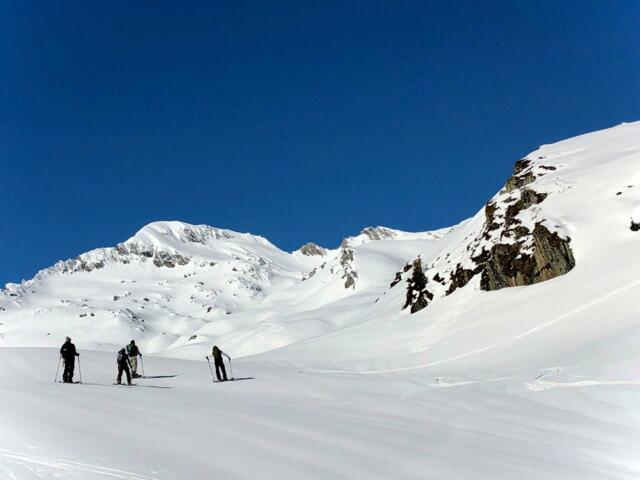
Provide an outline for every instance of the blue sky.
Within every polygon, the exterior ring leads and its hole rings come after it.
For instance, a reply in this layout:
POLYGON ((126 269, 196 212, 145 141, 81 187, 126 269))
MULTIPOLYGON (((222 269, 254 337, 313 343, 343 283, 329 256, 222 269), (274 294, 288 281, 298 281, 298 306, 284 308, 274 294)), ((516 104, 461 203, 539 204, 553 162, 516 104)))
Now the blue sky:
POLYGON ((640 118, 640 7, 638 1, 434 2, 401 1, 307 2, 57 2, 3 1, 0 10, 0 284, 32 277, 38 269, 93 248, 117 244, 151 221, 175 219, 261 234, 288 251, 309 240, 331 247, 367 225, 383 225, 408 230, 425 230, 451 225, 475 213, 508 177, 514 161, 539 145, 640 118))

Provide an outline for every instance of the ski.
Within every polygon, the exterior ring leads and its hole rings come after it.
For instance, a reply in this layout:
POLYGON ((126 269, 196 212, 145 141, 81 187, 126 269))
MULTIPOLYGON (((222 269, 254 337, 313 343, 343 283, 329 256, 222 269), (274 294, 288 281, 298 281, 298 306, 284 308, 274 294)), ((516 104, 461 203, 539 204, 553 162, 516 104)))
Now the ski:
POLYGON ((98 386, 105 387, 118 386, 127 387, 132 386, 130 387, 136 386, 140 388, 145 388, 168 389, 173 388, 169 386, 147 385, 137 384, 133 383, 130 385, 123 383, 119 384, 116 382, 111 383, 113 384, 103 383, 82 382, 83 385, 90 386, 98 386))

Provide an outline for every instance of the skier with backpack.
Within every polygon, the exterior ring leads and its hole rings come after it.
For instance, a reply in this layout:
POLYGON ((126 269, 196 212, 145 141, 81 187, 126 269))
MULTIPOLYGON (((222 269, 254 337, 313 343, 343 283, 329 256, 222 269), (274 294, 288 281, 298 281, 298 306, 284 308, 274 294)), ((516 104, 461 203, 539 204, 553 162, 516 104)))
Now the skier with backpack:
POLYGON ((75 367, 75 357, 79 357, 79 353, 76 351, 76 347, 71 341, 70 337, 66 336, 65 341, 60 350, 60 354, 64 362, 63 383, 73 383, 73 379, 75 367))
MULTIPOLYGON (((219 381, 226 381, 228 380, 224 363, 222 356, 224 355, 230 362, 230 357, 216 346, 214 344, 212 351, 212 356, 214 360, 215 370, 216 376, 219 381)), ((209 358, 207 355, 207 361, 209 358)))
POLYGON ((132 338, 131 343, 126 346, 126 351, 129 357, 131 368, 131 373, 133 378, 138 378, 142 375, 137 374, 138 356, 142 357, 142 354, 132 338))
POLYGON ((131 379, 130 364, 129 356, 124 347, 118 352, 117 359, 118 374, 117 377, 117 384, 120 385, 122 378, 122 373, 124 372, 126 373, 128 385, 132 385, 131 379))

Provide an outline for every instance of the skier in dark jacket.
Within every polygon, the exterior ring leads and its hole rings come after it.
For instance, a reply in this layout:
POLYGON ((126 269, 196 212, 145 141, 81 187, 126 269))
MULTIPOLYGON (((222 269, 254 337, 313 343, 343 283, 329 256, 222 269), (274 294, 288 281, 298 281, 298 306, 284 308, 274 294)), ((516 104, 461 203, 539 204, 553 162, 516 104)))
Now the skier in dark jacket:
POLYGON ((66 337, 65 342, 62 346, 60 350, 60 354, 64 362, 63 383, 73 383, 73 379, 75 366, 75 357, 79 357, 79 353, 77 353, 75 345, 71 341, 70 337, 66 337))
POLYGON ((131 371, 133 378, 137 378, 141 376, 137 374, 138 356, 143 357, 139 350, 139 349, 132 338, 131 343, 126 346, 126 350, 129 357, 131 367, 131 371))
POLYGON ((213 346, 212 353, 212 358, 213 356, 216 372, 216 374, 218 381, 226 381, 228 380, 224 363, 222 356, 224 355, 228 359, 230 360, 230 357, 216 346, 213 346), (221 377, 220 371, 223 373, 221 377))
POLYGON ((126 373, 128 385, 132 385, 131 378, 130 368, 129 357, 124 347, 118 352, 117 361, 118 371, 117 380, 117 384, 121 384, 122 375, 123 371, 126 373))

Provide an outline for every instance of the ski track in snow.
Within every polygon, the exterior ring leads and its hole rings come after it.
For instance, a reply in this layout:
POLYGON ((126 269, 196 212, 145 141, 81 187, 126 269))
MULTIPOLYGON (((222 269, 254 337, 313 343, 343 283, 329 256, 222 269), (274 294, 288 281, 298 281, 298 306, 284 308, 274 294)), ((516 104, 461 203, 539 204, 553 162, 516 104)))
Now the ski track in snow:
POLYGON ((517 335, 481 348, 470 351, 462 354, 423 364, 405 367, 389 369, 356 371, 340 370, 311 370, 315 373, 338 374, 352 374, 367 375, 393 373, 422 369, 439 365, 462 359, 486 352, 502 346, 522 339, 541 330, 549 327, 566 319, 584 311, 588 310, 598 304, 603 303, 616 295, 636 287, 640 286, 640 280, 631 283, 618 288, 606 294, 567 312, 549 321, 527 330, 517 335))
POLYGON ((640 385, 640 380, 589 380, 570 382, 558 382, 540 380, 528 383, 527 384, 527 389, 534 391, 540 391, 559 388, 574 388, 596 386, 629 385, 640 385))
MULTIPOLYGON (((111 478, 131 480, 157 480, 157 478, 112 468, 49 457, 29 455, 0 448, 0 457, 9 464, 14 464, 20 469, 29 471, 34 475, 40 478, 68 478, 69 474, 83 479, 90 478, 111 478)), ((24 478, 19 471, 13 471, 0 463, 0 467, 10 479, 17 479, 24 478)))

